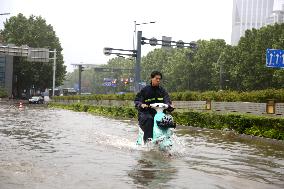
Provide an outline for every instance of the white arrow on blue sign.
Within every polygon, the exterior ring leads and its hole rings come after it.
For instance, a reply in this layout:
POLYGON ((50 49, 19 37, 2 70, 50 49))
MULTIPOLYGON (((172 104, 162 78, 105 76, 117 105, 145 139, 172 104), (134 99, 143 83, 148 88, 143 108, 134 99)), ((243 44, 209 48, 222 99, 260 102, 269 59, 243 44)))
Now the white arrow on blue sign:
POLYGON ((284 50, 274 49, 267 49, 266 52, 266 65, 267 67, 278 68, 284 68, 284 50))

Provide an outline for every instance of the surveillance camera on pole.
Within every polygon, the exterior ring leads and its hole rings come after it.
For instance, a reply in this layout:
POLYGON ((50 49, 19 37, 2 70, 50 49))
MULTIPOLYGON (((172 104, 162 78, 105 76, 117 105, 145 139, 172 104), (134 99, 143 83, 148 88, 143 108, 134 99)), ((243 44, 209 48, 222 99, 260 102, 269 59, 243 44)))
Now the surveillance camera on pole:
POLYGON ((0 13, 0 15, 9 15, 11 13, 0 13))
POLYGON ((189 43, 189 48, 194 49, 192 50, 196 50, 198 47, 197 43, 194 41, 193 41, 189 43))
POLYGON ((152 38, 149 40, 149 44, 152 46, 156 46, 158 44, 158 40, 156 38, 152 38))
POLYGON ((176 44, 177 48, 184 48, 184 42, 181 40, 177 41, 176 44))

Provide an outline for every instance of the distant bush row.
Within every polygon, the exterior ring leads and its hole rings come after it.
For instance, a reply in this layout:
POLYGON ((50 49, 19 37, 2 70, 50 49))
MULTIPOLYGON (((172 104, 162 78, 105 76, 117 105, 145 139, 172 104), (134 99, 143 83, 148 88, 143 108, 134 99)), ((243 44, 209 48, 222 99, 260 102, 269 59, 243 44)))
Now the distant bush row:
MULTIPOLYGON (((195 112, 192 111, 188 112, 173 112, 174 119, 178 125, 198 127, 214 129, 229 129, 234 131, 240 134, 244 134, 276 139, 280 140, 284 140, 284 118, 279 118, 269 117, 248 115, 236 114, 218 114, 210 112, 195 112)), ((132 107, 119 107, 113 106, 109 107, 101 106, 84 105, 79 103, 66 105, 53 103, 50 103, 49 106, 54 107, 72 110, 82 112, 87 112, 100 115, 123 118, 137 118, 137 110, 132 107)))
POLYGON ((4 98, 8 96, 7 92, 2 88, 0 88, 0 98, 4 98))
POLYGON ((246 92, 228 91, 222 91, 194 92, 184 92, 178 93, 180 92, 172 93, 171 95, 172 99, 179 101, 184 101, 182 100, 189 101, 210 100, 226 102, 238 102, 236 101, 245 102, 265 102, 269 99, 273 99, 278 102, 284 102, 284 89, 265 89, 267 90, 262 90, 246 92))
MULTIPOLYGON (((265 90, 262 90, 246 92, 228 91, 223 91, 193 92, 188 91, 186 92, 175 92, 170 94, 171 100, 176 101, 199 101, 210 100, 228 102, 235 102, 239 101, 244 102, 265 102, 269 99, 273 99, 277 102, 284 102, 284 89, 269 89, 265 90)), ((117 95, 113 94, 109 95, 86 95, 66 96, 54 97, 55 100, 112 100, 134 100, 136 94, 132 93, 117 95)))

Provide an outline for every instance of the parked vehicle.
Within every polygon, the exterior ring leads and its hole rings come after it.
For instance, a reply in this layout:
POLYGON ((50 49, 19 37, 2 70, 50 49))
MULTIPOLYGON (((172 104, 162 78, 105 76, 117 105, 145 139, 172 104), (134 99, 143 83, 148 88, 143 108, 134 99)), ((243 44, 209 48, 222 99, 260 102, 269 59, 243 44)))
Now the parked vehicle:
POLYGON ((43 97, 39 96, 33 96, 33 97, 29 99, 29 104, 43 104, 44 100, 43 97))

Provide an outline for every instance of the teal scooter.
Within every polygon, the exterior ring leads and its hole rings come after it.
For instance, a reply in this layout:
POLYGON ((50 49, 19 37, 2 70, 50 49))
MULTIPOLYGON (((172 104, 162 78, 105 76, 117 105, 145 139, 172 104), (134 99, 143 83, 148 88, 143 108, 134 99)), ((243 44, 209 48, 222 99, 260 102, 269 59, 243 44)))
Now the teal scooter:
MULTIPOLYGON (((163 103, 153 103, 155 104, 150 104, 150 107, 156 110, 157 113, 154 117, 153 135, 153 139, 151 141, 152 144, 158 145, 160 150, 166 150, 170 148, 173 144, 171 137, 172 137, 173 133, 174 132, 170 129, 176 127, 176 125, 173 121, 173 120, 172 116, 168 115, 167 115, 162 111, 168 108, 168 105, 163 103)), ((137 145, 144 145, 144 141, 143 139, 144 133, 140 127, 139 128, 139 132, 137 141, 137 145)))

